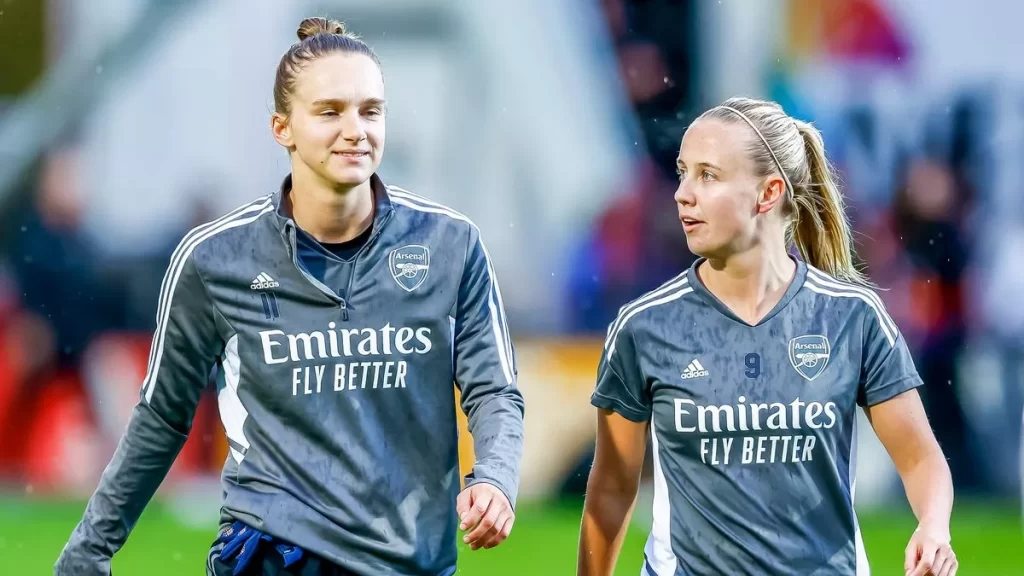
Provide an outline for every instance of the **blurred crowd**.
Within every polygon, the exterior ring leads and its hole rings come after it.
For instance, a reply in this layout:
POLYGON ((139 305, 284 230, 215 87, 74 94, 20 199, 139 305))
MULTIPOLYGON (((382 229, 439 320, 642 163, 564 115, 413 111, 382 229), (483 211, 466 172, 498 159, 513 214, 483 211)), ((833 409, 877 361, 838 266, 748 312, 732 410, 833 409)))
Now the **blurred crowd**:
MULTIPOLYGON (((186 229, 166 238, 163 247, 134 258, 111 257, 95 247, 82 230, 83 197, 80 152, 72 139, 44 155, 29 172, 2 216, 0 243, 0 434, 11 441, 0 442, 0 485, 7 483, 42 490, 67 487, 84 489, 96 476, 123 427, 124 405, 134 400, 139 381, 136 365, 148 351, 148 338, 153 329, 160 284, 171 252, 186 229), (81 463, 67 467, 68 457, 81 463), (130 386, 118 379, 132 380, 130 386)), ((195 224, 208 220, 213 215, 196 210, 195 224)))
MULTIPOLYGON (((985 100, 972 93, 944 103, 946 111, 925 124, 924 133, 895 151, 883 177, 875 178, 879 166, 853 152, 874 152, 871 131, 887 121, 884 112, 860 106, 824 124, 826 140, 845 181, 861 259, 913 351, 926 385, 922 391, 932 423, 950 462, 958 489, 992 493, 1015 490, 1021 414, 1020 383, 1024 375, 1024 329, 990 339, 979 302, 992 301, 987 287, 997 263, 990 251, 981 259, 982 246, 992 246, 986 218, 993 197, 980 187, 977 171, 986 146, 978 110, 986 110, 985 100), (879 181, 888 183, 881 190, 861 184, 879 181), (991 354, 971 356, 971 346, 991 354)), ((187 228, 165 234, 160 248, 132 257, 108 257, 81 233, 83 177, 73 136, 41 157, 10 202, 0 208, 0 435, 21 440, 0 442, 0 481, 17 486, 91 488, 89 479, 107 459, 102 455, 80 471, 61 464, 63 458, 109 454, 123 426, 121 406, 133 402, 145 363, 163 273, 174 247, 187 228)), ((623 88, 630 104, 622 132, 635 141, 631 184, 605 209, 570 258, 572 268, 565 283, 568 336, 602 334, 622 304, 665 281, 693 263, 671 202, 676 183, 674 158, 687 121, 711 102, 694 88, 694 17, 683 2, 633 2, 605 0, 603 6, 623 88)), ((197 420, 198 433, 186 458, 196 470, 215 471, 224 458, 218 447, 216 410, 207 402, 197 420)), ((193 224, 215 217, 200 204, 194 208, 193 224)), ((993 308, 1012 317, 1014 297, 993 308)))

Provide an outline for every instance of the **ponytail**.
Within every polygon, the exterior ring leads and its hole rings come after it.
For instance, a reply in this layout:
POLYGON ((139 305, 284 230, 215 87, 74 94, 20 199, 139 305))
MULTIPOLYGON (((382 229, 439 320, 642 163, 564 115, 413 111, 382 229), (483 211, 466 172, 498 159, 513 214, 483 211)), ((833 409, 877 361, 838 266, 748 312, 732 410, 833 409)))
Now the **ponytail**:
POLYGON ((748 125, 762 145, 753 144, 749 151, 758 176, 766 176, 778 172, 785 181, 787 192, 782 214, 787 218, 786 233, 787 246, 795 244, 805 262, 836 278, 859 285, 871 286, 866 277, 854 264, 852 231, 845 212, 844 203, 836 178, 826 157, 823 138, 814 125, 789 117, 778 103, 738 97, 706 111, 701 117, 710 117, 732 122, 739 120, 748 125))
POLYGON ((865 286, 870 285, 864 274, 855 267, 854 260, 852 230, 846 215, 843 198, 831 166, 826 157, 823 139, 819 131, 812 124, 795 120, 797 128, 802 138, 810 173, 810 182, 806 186, 798 185, 793 191, 795 208, 792 238, 804 260, 809 264, 838 279, 865 286))

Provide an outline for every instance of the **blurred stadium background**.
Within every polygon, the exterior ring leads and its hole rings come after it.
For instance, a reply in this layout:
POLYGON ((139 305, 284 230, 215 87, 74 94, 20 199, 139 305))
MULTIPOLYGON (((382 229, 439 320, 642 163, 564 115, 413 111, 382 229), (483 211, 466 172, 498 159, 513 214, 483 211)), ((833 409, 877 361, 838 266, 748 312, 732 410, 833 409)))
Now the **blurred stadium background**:
MULTIPOLYGON (((340 18, 377 48, 384 63, 390 111, 384 179, 455 207, 479 223, 496 263, 520 359, 520 383, 528 402, 521 508, 513 537, 499 549, 461 555, 460 574, 571 574, 595 418, 588 402, 603 331, 620 305, 667 279, 692 262, 672 206, 673 161, 682 131, 697 112, 732 94, 777 98, 792 114, 818 123, 845 182, 863 260, 916 355, 930 417, 952 467, 958 494, 952 531, 964 575, 1023 574, 1019 454, 1024 386, 1024 190, 1024 4, 1008 0, 300 0, 0 0, 0 574, 47 574, 120 436, 143 376, 161 276, 176 242, 192 226, 277 187, 288 163, 267 130, 273 72, 301 17, 316 14, 340 18)), ((214 530, 225 444, 212 389, 200 407, 190 441, 114 567, 116 574, 199 574, 214 530)), ((857 504, 875 574, 902 574, 902 551, 914 526, 897 476, 869 427, 862 425, 857 504)), ((645 486, 618 573, 637 574, 650 510, 645 486)))

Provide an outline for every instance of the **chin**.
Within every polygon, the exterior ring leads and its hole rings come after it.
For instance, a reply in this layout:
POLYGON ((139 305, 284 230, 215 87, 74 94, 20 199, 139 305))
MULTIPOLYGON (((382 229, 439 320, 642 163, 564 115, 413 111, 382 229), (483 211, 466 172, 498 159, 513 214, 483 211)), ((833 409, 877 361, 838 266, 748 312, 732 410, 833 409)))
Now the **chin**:
POLYGON ((687 248, 693 255, 707 259, 714 259, 715 257, 723 252, 723 246, 715 245, 701 239, 695 239, 687 238, 687 248))
POLYGON ((686 240, 687 248, 693 255, 698 256, 704 256, 707 250, 706 242, 702 242, 701 240, 692 238, 687 236, 686 240))
POLYGON ((373 172, 370 170, 361 168, 357 169, 351 169, 331 170, 325 175, 328 179, 341 186, 357 186, 369 180, 373 172))

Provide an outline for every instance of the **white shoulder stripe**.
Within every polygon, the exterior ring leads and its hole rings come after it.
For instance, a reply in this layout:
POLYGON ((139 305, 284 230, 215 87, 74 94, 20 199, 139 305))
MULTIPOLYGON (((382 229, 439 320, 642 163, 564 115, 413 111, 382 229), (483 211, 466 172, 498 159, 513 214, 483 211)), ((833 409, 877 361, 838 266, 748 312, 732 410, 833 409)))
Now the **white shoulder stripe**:
POLYGON ((427 199, 396 186, 389 185, 387 187, 395 203, 423 212, 441 214, 467 223, 477 231, 477 235, 484 252, 488 267, 488 272, 494 287, 503 330, 506 352, 514 371, 515 363, 511 341, 504 312, 504 306, 491 258, 482 239, 482 234, 474 222, 463 214, 444 205, 427 199))
POLYGON ((488 269, 497 298, 498 310, 502 319, 501 321, 506 349, 506 353, 514 372, 516 366, 514 353, 505 315, 503 302, 493 266, 493 262, 482 240, 482 234, 476 224, 469 218, 463 214, 447 206, 411 192, 398 186, 388 185, 387 188, 393 199, 405 200, 405 202, 400 201, 396 202, 401 205, 419 210, 444 214, 457 220, 466 222, 476 230, 488 264, 488 269), (424 210, 425 208, 434 208, 440 212, 424 210))
POLYGON ((606 335, 610 335, 623 317, 631 307, 634 307, 671 289, 684 285, 688 283, 688 270, 674 277, 652 290, 643 294, 639 297, 628 302, 619 308, 616 318, 609 326, 606 335))
POLYGON ((173 300, 175 287, 187 260, 196 247, 206 240, 226 230, 248 224, 255 221, 265 214, 274 211, 275 209, 269 197, 263 202, 245 207, 205 226, 198 227, 183 240, 176 251, 165 276, 166 292, 166 299, 158 308, 157 326, 150 354, 150 366, 142 385, 147 403, 151 401, 157 382, 163 352, 168 321, 173 300))
POLYGON ((648 301, 642 305, 633 309, 623 317, 611 341, 607 356, 609 360, 615 352, 616 340, 618 333, 632 317, 646 309, 676 300, 689 293, 693 292, 692 287, 685 287, 654 300, 648 301))
POLYGON ((487 271, 491 286, 488 302, 494 336, 498 350, 499 358, 506 381, 511 385, 514 381, 514 355, 505 315, 503 301, 491 258, 482 239, 479 229, 469 218, 442 205, 417 198, 412 198, 402 192, 396 192, 393 187, 388 187, 394 203, 422 212, 441 214, 467 223, 477 230, 478 240, 483 250, 487 266, 487 271))
POLYGON ((633 310, 647 302, 680 287, 685 286, 688 282, 687 272, 686 271, 656 289, 623 306, 620 310, 614 322, 610 325, 606 336, 605 349, 608 350, 611 346, 627 316, 633 310))
POLYGON ((421 195, 416 194, 408 190, 396 185, 390 184, 386 185, 386 187, 389 191, 393 193, 398 193, 414 199, 421 199, 425 201, 436 203, 421 195))
POLYGON ((398 198, 414 202, 422 206, 426 206, 444 210, 450 216, 456 219, 468 222, 475 227, 476 225, 465 215, 450 207, 424 197, 410 192, 397 186, 389 185, 386 187, 393 198, 398 198))
POLYGON ((892 333, 899 333, 896 324, 888 314, 884 304, 878 295, 872 290, 866 287, 853 284, 841 281, 812 266, 808 265, 808 276, 812 278, 821 286, 860 293, 875 303, 877 309, 886 322, 889 328, 892 333))
MULTIPOLYGON (((197 226, 185 234, 172 254, 168 267, 168 271, 163 278, 158 303, 156 317, 158 328, 163 309, 166 304, 170 287, 171 275, 169 271, 176 267, 184 251, 194 238, 206 231, 236 217, 263 209, 271 202, 271 195, 267 195, 243 205, 215 220, 197 226)), ((151 346, 147 367, 147 374, 152 373, 155 353, 155 347, 151 346)))
POLYGON ((880 326, 890 346, 894 346, 896 339, 898 333, 891 330, 883 318, 884 314, 874 302, 861 292, 852 291, 839 289, 833 290, 819 286, 815 283, 818 281, 808 276, 805 282, 804 286, 812 291, 823 295, 835 297, 857 298, 863 301, 874 310, 880 326))
MULTIPOLYGON (((467 223, 476 230, 487 259, 489 271, 496 290, 499 305, 504 316, 504 308, 500 293, 500 289, 497 284, 492 261, 482 239, 482 234, 478 226, 469 218, 463 214, 449 207, 416 194, 394 185, 388 185, 387 187, 393 199, 399 199, 396 203, 419 211, 442 214, 467 223), (436 210, 428 210, 432 207, 436 210)), ((508 354, 514 363, 514 357, 512 353, 511 340, 509 336, 506 322, 505 329, 505 337, 508 344, 508 354)))

